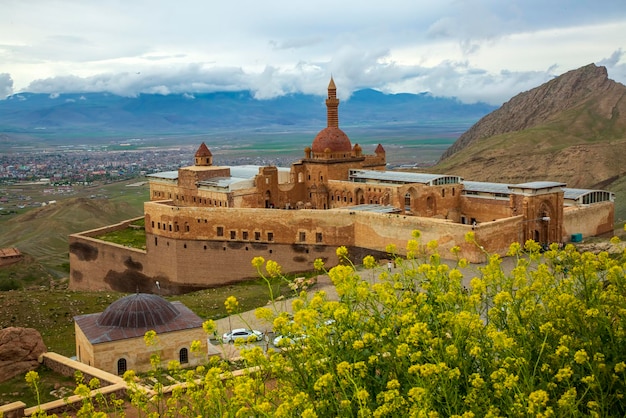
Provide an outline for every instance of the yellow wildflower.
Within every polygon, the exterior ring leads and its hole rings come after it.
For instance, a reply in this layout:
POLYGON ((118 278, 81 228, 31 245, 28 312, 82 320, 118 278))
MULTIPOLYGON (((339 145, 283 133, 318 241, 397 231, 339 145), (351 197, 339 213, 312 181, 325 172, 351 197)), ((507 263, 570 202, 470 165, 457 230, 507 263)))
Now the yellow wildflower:
POLYGON ((216 330, 217 329, 216 324, 213 320, 206 320, 208 321, 204 321, 202 325, 204 331, 208 334, 213 334, 216 330))
POLYGON ((341 246, 336 249, 336 254, 337 256, 340 260, 348 257, 348 251, 346 247, 345 246, 341 246))
POLYGON ((252 259, 252 265, 258 269, 265 263, 265 259, 262 257, 261 256, 257 256, 252 259))
POLYGON ((574 356, 574 360, 579 364, 582 364, 588 361, 589 360, 589 356, 588 355, 584 349, 581 349, 576 352, 574 356))
POLYGON ((238 299, 234 296, 230 296, 225 300, 224 304, 226 309, 229 314, 233 314, 234 313, 238 310, 239 304, 238 299))

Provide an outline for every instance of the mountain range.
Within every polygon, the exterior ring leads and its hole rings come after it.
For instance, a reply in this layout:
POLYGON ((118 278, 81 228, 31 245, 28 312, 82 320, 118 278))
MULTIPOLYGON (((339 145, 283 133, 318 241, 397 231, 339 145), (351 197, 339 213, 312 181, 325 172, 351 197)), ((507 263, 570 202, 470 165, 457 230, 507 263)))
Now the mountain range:
MULTIPOLYGON (((58 95, 20 93, 0 101, 0 133, 5 136, 47 139, 51 141, 93 138, 140 137, 164 135, 190 135, 223 131, 271 130, 280 131, 318 130, 326 126, 326 113, 323 96, 293 94, 266 100, 257 100, 247 91, 196 94, 170 95, 142 94, 136 97, 123 97, 105 93, 62 94, 58 95)), ((465 104, 453 98, 435 97, 429 94, 384 94, 378 91, 367 89, 354 92, 348 100, 342 100, 340 107, 340 122, 342 127, 373 127, 380 128, 438 124, 444 126, 461 124, 466 128, 496 107, 482 103, 465 104)))

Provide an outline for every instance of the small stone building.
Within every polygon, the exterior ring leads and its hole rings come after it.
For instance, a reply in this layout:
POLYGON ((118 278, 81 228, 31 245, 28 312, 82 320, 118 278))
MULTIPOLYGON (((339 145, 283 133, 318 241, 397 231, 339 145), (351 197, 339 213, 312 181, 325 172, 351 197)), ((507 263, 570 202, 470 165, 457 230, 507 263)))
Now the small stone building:
POLYGON ((169 302, 157 295, 137 293, 122 298, 111 304, 104 312, 79 316, 75 316, 76 353, 78 361, 120 376, 127 370, 143 372, 151 368, 150 357, 156 350, 160 353, 162 366, 166 367, 171 360, 179 361, 182 367, 195 366, 206 360, 207 346, 207 337, 202 327, 203 320, 180 302, 169 302), (158 344, 153 347, 147 346, 144 340, 145 333, 153 329, 158 335, 158 344), (191 345, 194 340, 200 341, 202 356, 191 352, 191 345))

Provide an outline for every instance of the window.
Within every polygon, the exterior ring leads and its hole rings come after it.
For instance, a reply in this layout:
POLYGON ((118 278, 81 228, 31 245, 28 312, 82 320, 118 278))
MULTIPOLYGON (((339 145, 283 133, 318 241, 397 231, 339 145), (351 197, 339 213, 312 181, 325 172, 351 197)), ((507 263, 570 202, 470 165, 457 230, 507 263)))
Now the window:
POLYGON ((217 236, 221 237, 224 236, 224 228, 222 226, 218 226, 217 229, 217 236))
POLYGON ((243 231, 242 233, 242 237, 244 240, 248 240, 248 231, 243 231))
POLYGON ((321 232, 317 232, 316 235, 316 242, 319 243, 323 242, 323 236, 321 232))
POLYGON ((268 231, 267 236, 268 241, 272 241, 274 240, 274 236, 273 232, 269 232, 268 231))
POLYGON ((261 238, 261 233, 257 231, 255 233, 255 240, 259 241, 261 238))
POLYGON ((117 374, 119 375, 123 375, 127 370, 127 363, 126 359, 122 358, 117 361, 117 374))
POLYGON ((179 363, 181 364, 185 364, 189 362, 188 356, 188 352, 187 348, 182 348, 179 352, 179 363))
POLYGON ((300 232, 299 235, 299 241, 301 242, 305 242, 306 240, 306 233, 304 232, 300 232))
POLYGON ((230 232, 230 239, 236 239, 236 231, 232 230, 230 232))

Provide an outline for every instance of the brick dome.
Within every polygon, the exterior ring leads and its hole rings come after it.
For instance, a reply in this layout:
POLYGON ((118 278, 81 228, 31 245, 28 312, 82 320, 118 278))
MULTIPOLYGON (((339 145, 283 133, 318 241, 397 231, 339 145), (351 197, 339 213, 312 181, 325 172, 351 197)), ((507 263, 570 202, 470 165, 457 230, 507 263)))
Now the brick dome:
POLYGON ((351 152, 352 148, 351 143, 347 135, 338 127, 327 127, 318 133, 312 144, 312 151, 316 153, 321 153, 328 149, 332 152, 351 152))
POLYGON ((100 316, 97 321, 97 325, 104 326, 127 328, 147 328, 159 325, 163 325, 173 321, 181 314, 172 304, 161 297, 156 295, 138 293, 124 297, 112 303, 100 316))

